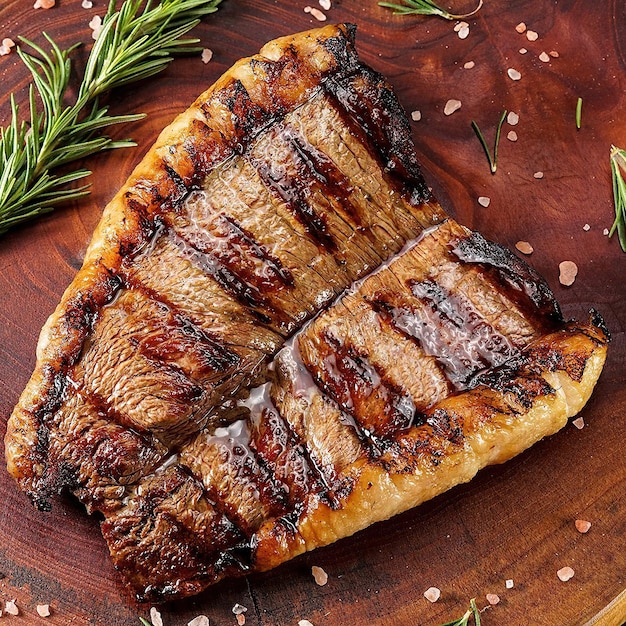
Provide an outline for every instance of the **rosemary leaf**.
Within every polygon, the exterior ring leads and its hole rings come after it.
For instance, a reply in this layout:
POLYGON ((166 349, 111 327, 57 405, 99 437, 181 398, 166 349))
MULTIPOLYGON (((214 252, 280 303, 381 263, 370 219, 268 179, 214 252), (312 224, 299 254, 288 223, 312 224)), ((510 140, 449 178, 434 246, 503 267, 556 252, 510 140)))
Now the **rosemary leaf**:
POLYGON ((494 144, 493 156, 481 131, 476 122, 472 120, 471 125, 480 142, 487 157, 492 175, 496 173, 497 169, 498 146, 499 144, 502 126, 507 115, 507 110, 504 110, 501 116, 497 126, 494 144))
POLYGON ((469 13, 457 15, 444 10, 431 0, 402 0, 406 3, 402 5, 396 3, 386 2, 378 2, 379 6, 392 9, 396 15, 433 15, 441 17, 448 20, 454 20, 466 18, 471 16, 478 12, 482 6, 484 0, 479 0, 477 7, 469 13))
POLYGON ((139 618, 142 626, 152 626, 152 624, 145 619, 146 618, 141 617, 139 618))
POLYGON ((576 124, 576 128, 579 129, 581 128, 581 124, 582 108, 583 101, 581 97, 580 96, 577 100, 576 110, 575 115, 576 124))
POLYGON ((626 151, 615 146, 612 146, 610 156, 613 186, 614 205, 615 213, 615 220, 609 232, 610 238, 616 231, 622 250, 626 253, 626 183, 624 179, 624 173, 626 173, 626 151))
POLYGON ((89 184, 74 188, 72 184, 90 175, 90 171, 82 169, 57 173, 57 169, 101 151, 137 145, 130 140, 115 141, 101 131, 109 126, 133 122, 145 117, 141 114, 111 116, 100 102, 101 97, 113 89, 154 75, 166 68, 177 54, 198 52, 198 40, 184 37, 204 16, 214 12, 221 0, 165 0, 155 3, 138 0, 124 0, 118 10, 115 0, 110 0, 100 33, 89 54, 76 97, 68 105, 69 95, 68 90, 72 67, 70 55, 80 44, 62 50, 49 35, 43 33, 50 51, 21 36, 17 54, 29 70, 33 80, 29 92, 29 121, 20 121, 20 108, 10 94, 11 120, 8 126, 0 129, 0 235, 15 226, 51 210, 58 205, 89 194, 89 184))

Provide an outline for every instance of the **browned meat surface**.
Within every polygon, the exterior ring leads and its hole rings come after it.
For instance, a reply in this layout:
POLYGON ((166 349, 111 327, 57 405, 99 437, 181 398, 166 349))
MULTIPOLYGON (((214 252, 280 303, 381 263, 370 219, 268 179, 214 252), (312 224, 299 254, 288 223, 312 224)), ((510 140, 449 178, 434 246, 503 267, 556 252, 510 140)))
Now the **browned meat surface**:
POLYGON ((512 253, 451 221, 430 194, 420 174, 406 117, 387 82, 356 58, 353 26, 331 26, 269 43, 258 56, 240 61, 166 130, 105 211, 80 271, 41 333, 36 370, 8 424, 6 448, 9 471, 37 506, 46 509, 55 493, 69 488, 90 510, 103 513, 102 530, 116 565, 141 598, 159 600, 196 593, 227 575, 265 569, 411 507, 472 476, 486 464, 503 461, 562 426, 586 401, 600 372, 607 338, 599 318, 585 325, 565 324, 547 284, 512 253))

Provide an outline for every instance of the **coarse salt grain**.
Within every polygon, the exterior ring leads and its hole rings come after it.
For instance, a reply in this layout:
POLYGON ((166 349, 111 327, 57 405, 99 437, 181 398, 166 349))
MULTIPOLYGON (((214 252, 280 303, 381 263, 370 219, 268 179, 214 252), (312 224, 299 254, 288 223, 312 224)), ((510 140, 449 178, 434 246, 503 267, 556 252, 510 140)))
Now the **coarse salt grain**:
POLYGON ((232 611, 232 613, 236 615, 243 614, 243 613, 247 612, 248 608, 238 603, 237 603, 233 606, 232 611))
POLYGON ((574 282, 578 272, 578 267, 574 262, 570 261, 562 261, 559 265, 559 281, 562 285, 567 286, 571 286, 574 282))
POLYGON ((204 48, 202 52, 201 59, 204 64, 208 64, 211 60, 213 56, 213 52, 211 49, 205 48, 204 48))
POLYGON ((447 117, 452 114, 456 111, 460 109, 462 105, 460 100, 453 99, 449 99, 446 103, 444 109, 444 113, 447 117))
POLYGON ((189 622, 188 622, 187 626, 209 626, 209 619, 207 616, 203 615, 199 615, 193 619, 189 622))
POLYGON ((512 130, 507 133, 507 139, 513 142, 515 142, 518 140, 518 136, 516 132, 513 130, 512 130))
POLYGON ((603 235, 608 236, 610 231, 608 230, 610 229, 606 228, 604 229, 603 230, 603 235))
POLYGON ((487 207, 489 206, 490 202, 491 201, 489 197, 484 196, 480 196, 477 200, 480 205, 486 208, 487 207))
POLYGON ((518 124, 519 120, 519 116, 516 112, 510 111, 507 115, 507 123, 510 125, 514 126, 518 124))
POLYGON ((458 37, 461 39, 466 39, 469 35, 470 30, 468 26, 461 28, 458 32, 458 37))
POLYGON ((516 249, 520 252, 524 254, 529 255, 533 253, 534 252, 534 248, 533 247, 529 242, 525 241, 518 241, 515 245, 516 249))
POLYGON ((36 607, 36 611, 39 616, 42 617, 49 617, 51 613, 50 612, 50 608, 48 604, 38 604, 36 607))
POLYGON ((534 173, 533 176, 535 179, 543 179, 544 175, 545 174, 541 171, 538 171, 534 173))
POLYGON ((303 619, 298 622, 298 626, 313 626, 313 625, 309 620, 303 619))
POLYGON ((433 603, 437 601, 441 596, 441 592, 439 588, 435 587, 431 587, 425 591, 423 595, 429 602, 433 603))
POLYGON ((319 5, 320 3, 321 8, 327 11, 330 10, 331 6, 331 0, 319 0, 319 5))
POLYGON ((559 53, 555 50, 553 50, 549 52, 549 55, 554 58, 558 58, 559 57, 559 53))
POLYGON ((578 417, 572 422, 575 427, 580 430, 584 428, 584 421, 583 417, 578 417))
POLYGON ((4 55, 8 55, 11 51, 12 48, 15 47, 15 43, 12 39, 8 38, 4 38, 0 47, 0 56, 4 55))
POLYGON ((92 37, 95 41, 97 39, 102 29, 102 19, 99 15, 95 15, 89 23, 89 27, 92 29, 92 37))
POLYGON ((82 8, 87 9, 91 9, 93 6, 93 2, 90 0, 83 0, 81 4, 82 8))
POLYGON ((35 9, 43 8, 44 9, 49 9, 54 7, 55 5, 55 0, 35 0, 37 1, 33 5, 35 9))
POLYGON ((14 599, 10 601, 7 601, 5 605, 5 612, 11 615, 16 616, 19 614, 19 610, 14 599))
POLYGON ((490 594, 486 594, 486 598, 489 604, 491 605, 495 605, 499 603, 500 602, 500 598, 497 594, 489 593, 490 594))
POLYGON ((161 614, 157 608, 153 606, 150 610, 150 618, 153 626, 163 626, 163 623, 161 614))
POLYGON ((526 31, 527 27, 525 23, 524 22, 520 22, 515 28, 515 29, 518 33, 522 34, 526 31))
POLYGON ((574 575, 574 571, 571 567, 567 566, 558 570, 557 573, 558 578, 563 582, 566 582, 570 580, 574 575))
POLYGON ((311 8, 309 13, 319 21, 326 21, 327 17, 326 16, 323 12, 316 8, 311 8))
POLYGON ((520 54, 525 54, 529 51, 525 48, 520 48, 519 51, 520 54))
POLYGON ((463 65, 464 69, 471 69, 475 67, 475 62, 473 61, 468 61, 463 65))
POLYGON ((422 111, 416 110, 411 113, 411 117, 413 121, 419 121, 422 119, 422 115, 421 112, 422 111))
POLYGON ((509 68, 507 71, 508 77, 512 80, 517 81, 521 79, 521 73, 517 70, 513 68, 509 68))
POLYGON ((529 30, 526 32, 526 36, 529 41, 536 41, 538 38, 538 33, 534 31, 530 30, 529 30))
POLYGON ((326 585, 328 581, 328 576, 324 569, 318 566, 312 566, 311 571, 317 585, 322 586, 326 585))
POLYGON ((550 61, 550 56, 544 51, 539 55, 539 59, 543 62, 546 63, 550 61))
POLYGON ((458 33, 462 28, 469 28, 469 24, 468 23, 464 21, 459 21, 461 22, 457 22, 454 27, 454 31, 458 33))
POLYGON ((514 587, 514 583, 513 579, 507 579, 505 582, 505 588, 507 589, 511 589, 514 587))
POLYGON ((312 7, 311 7, 307 5, 307 6, 304 7, 303 11, 306 13, 310 13, 312 7))
POLYGON ((592 523, 586 520, 577 519, 575 522, 575 526, 578 532, 582 533, 583 534, 587 533, 590 530, 592 523))
POLYGON ((587 222, 583 227, 584 232, 585 231, 589 231, 591 227, 587 222))
POLYGON ((236 616, 236 618, 238 626, 244 626, 246 622, 246 620, 245 615, 241 614, 240 614, 236 616))

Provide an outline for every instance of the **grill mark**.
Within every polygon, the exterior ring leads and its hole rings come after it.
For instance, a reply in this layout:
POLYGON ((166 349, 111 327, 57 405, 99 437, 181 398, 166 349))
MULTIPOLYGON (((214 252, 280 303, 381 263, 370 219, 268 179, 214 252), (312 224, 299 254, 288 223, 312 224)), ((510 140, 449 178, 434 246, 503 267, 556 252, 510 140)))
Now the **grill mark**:
POLYGON ((474 308, 471 301, 449 292, 432 280, 409 281, 408 287, 416 300, 403 302, 396 306, 382 294, 372 301, 373 307, 393 329, 416 341, 426 354, 434 357, 455 392, 475 386, 475 377, 490 367, 498 366, 519 353, 506 338, 490 326, 474 308))
POLYGON ((329 226, 323 216, 317 212, 310 201, 310 190, 307 181, 300 178, 295 178, 284 172, 280 172, 269 163, 257 159, 248 154, 247 159, 256 170, 262 182, 271 193, 284 203, 287 208, 302 225, 307 233, 318 246, 326 250, 333 252, 337 250, 337 245, 329 230, 329 226))
POLYGON ((366 353, 357 350, 354 346, 342 341, 325 330, 320 338, 329 348, 328 352, 321 358, 320 367, 315 367, 314 380, 325 392, 337 402, 342 410, 354 419, 359 426, 357 433, 361 438, 365 438, 378 449, 381 444, 378 438, 387 438, 408 427, 412 424, 415 412, 415 406, 411 397, 389 382, 383 370, 370 362, 366 353))

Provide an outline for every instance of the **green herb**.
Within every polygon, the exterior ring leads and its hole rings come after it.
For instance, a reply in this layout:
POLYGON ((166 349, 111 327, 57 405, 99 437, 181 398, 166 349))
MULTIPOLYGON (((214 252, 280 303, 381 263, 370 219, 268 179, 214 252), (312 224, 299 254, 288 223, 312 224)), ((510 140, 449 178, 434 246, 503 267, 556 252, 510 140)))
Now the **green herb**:
POLYGON ((19 108, 12 94, 10 99, 12 120, 8 127, 0 129, 0 235, 14 226, 53 209, 58 204, 89 194, 89 185, 74 187, 68 186, 92 173, 84 168, 55 174, 55 169, 104 150, 137 145, 131 141, 115 141, 101 132, 108 126, 142 119, 143 115, 108 116, 108 108, 100 103, 101 96, 113 89, 154 75, 166 68, 175 54, 197 52, 202 49, 194 46, 199 40, 182 37, 199 22, 201 17, 217 10, 220 0, 164 0, 155 4, 150 0, 125 0, 117 11, 115 0, 110 1, 101 29, 88 57, 80 87, 72 104, 66 104, 71 67, 70 54, 80 43, 62 51, 50 36, 43 34, 51 47, 50 53, 25 38, 19 38, 39 55, 31 55, 18 47, 18 54, 32 74, 34 83, 29 92, 30 120, 19 122, 19 108), (41 98, 41 110, 37 103, 35 88, 41 98))
POLYGON ((152 624, 145 619, 146 618, 141 617, 139 618, 142 625, 143 626, 152 626, 152 624))
POLYGON ((497 167, 498 148, 502 126, 507 115, 507 111, 504 110, 501 116, 498 124, 494 144, 493 157, 485 139, 476 122, 472 120, 471 125, 477 136, 483 148, 489 163, 491 173, 495 175, 497 167))
POLYGON ((580 96, 577 100, 576 111, 575 115, 576 123, 576 128, 579 129, 581 128, 581 123, 582 107, 583 101, 581 97, 580 96))
POLYGON ((445 623, 440 626, 467 626, 471 617, 473 617, 475 626, 481 626, 480 612, 476 605, 475 599, 470 599, 470 606, 461 618, 445 623))
POLYGON ((612 145, 610 157, 612 174, 615 216, 615 220, 609 232, 610 237, 616 232, 622 249, 626 253, 626 183, 624 179, 624 174, 626 171, 626 151, 612 145))
POLYGON ((394 14, 401 15, 412 15, 416 14, 423 15, 436 15, 448 20, 455 20, 470 17, 479 11, 483 4, 483 0, 479 0, 478 6, 472 11, 468 13, 459 15, 449 13, 435 4, 432 0, 403 0, 406 4, 400 5, 395 3, 385 2, 378 2, 379 6, 392 9, 394 10, 394 14))

